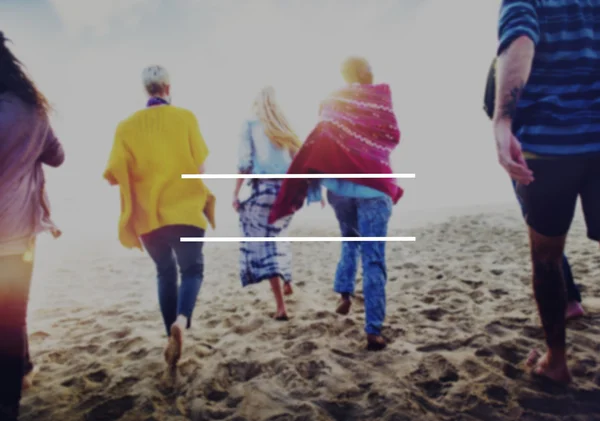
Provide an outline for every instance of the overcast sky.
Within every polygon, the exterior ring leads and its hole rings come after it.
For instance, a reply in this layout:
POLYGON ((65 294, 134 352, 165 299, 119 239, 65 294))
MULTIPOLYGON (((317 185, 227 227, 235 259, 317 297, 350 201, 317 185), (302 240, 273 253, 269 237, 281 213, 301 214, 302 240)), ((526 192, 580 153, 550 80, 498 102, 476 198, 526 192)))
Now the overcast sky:
MULTIPOLYGON (((119 208, 117 191, 107 186, 101 177, 117 123, 145 104, 140 78, 141 69, 148 64, 163 64, 171 72, 173 102, 195 112, 211 152, 207 171, 215 173, 235 172, 237 136, 255 95, 266 84, 274 85, 283 108, 300 135, 305 136, 316 122, 318 101, 342 83, 339 73, 340 61, 349 54, 363 55, 371 61, 377 81, 390 83, 403 138, 394 158, 395 171, 416 173, 417 179, 400 182, 407 192, 398 209, 407 210, 513 201, 509 180, 497 164, 489 122, 481 108, 487 69, 495 51, 499 0, 252 0, 0 0, 0 27, 14 43, 13 48, 57 109, 53 123, 67 151, 67 163, 60 170, 47 170, 56 219, 63 227, 101 231, 115 229, 119 208)), ((219 199, 219 230, 238 224, 230 208, 232 181, 209 181, 219 199)), ((300 217, 316 221, 326 214, 313 208, 300 217)))

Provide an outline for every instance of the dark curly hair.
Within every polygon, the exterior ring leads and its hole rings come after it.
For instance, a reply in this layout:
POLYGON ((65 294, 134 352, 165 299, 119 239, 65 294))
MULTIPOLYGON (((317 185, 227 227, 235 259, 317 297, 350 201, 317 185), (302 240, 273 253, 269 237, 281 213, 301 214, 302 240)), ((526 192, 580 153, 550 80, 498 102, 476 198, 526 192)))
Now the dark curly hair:
POLYGON ((6 44, 9 40, 5 38, 4 33, 0 30, 0 93, 11 93, 18 97, 27 104, 36 107, 42 113, 48 114, 51 110, 51 106, 46 98, 37 88, 35 84, 25 72, 25 66, 19 61, 6 44))

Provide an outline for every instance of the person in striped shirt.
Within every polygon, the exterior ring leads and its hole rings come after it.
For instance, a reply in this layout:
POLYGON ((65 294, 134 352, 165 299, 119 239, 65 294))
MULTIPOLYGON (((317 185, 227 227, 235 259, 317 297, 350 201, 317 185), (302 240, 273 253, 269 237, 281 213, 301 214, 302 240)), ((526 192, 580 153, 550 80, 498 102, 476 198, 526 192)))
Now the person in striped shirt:
POLYGON ((534 373, 561 383, 570 383, 571 376, 566 359, 566 324, 564 315, 567 302, 562 262, 566 237, 573 219, 578 197, 581 201, 589 239, 600 242, 600 72, 600 29, 595 23, 600 17, 600 0, 503 0, 500 11, 496 101, 493 124, 499 162, 516 183, 516 191, 523 206, 530 237, 534 293, 545 333, 548 350, 543 356, 533 350, 528 361, 534 373))
MULTIPOLYGON (((566 285, 567 303, 565 317, 569 320, 581 317, 585 315, 585 311, 581 304, 582 300, 581 293, 578 287, 575 283, 570 263, 565 253, 563 257, 563 271, 566 285)), ((495 57, 489 70, 484 97, 484 110, 489 118, 492 120, 495 106, 496 74, 496 59, 495 57)), ((516 193, 517 184, 515 180, 511 180, 513 189, 516 193)), ((517 199, 523 213, 525 211, 518 195, 517 199)), ((522 217, 526 217, 525 212, 522 217)))

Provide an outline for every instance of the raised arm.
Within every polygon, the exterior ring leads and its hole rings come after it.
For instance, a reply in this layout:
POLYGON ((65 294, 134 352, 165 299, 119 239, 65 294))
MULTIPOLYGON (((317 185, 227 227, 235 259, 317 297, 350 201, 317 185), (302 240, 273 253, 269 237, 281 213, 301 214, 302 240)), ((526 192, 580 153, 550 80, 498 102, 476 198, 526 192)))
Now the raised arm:
POLYGON ((499 38, 498 57, 496 71, 496 101, 493 119, 495 135, 499 161, 513 179, 522 183, 527 184, 533 181, 533 177, 523 157, 519 142, 512 133, 512 124, 522 92, 530 76, 535 50, 535 46, 539 40, 539 26, 536 8, 533 0, 503 0, 500 13, 499 26, 499 38))
POLYGON ((45 144, 44 149, 40 157, 41 162, 52 167, 58 167, 63 164, 65 159, 65 155, 64 150, 60 142, 54 133, 51 127, 48 130, 44 143, 45 144))

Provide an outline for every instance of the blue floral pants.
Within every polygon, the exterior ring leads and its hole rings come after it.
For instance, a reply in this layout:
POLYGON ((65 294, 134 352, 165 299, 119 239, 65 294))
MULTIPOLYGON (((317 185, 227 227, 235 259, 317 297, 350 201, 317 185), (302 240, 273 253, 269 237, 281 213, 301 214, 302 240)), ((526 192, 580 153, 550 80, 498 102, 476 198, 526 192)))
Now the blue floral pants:
MULTIPOLYGON (((379 335, 385 318, 386 302, 386 296, 385 289, 387 278, 385 255, 386 242, 342 242, 341 256, 336 271, 334 289, 336 293, 354 295, 359 256, 361 258, 363 271, 363 291, 365 306, 366 325, 365 330, 367 334, 379 335)), ((328 201, 334 210, 339 224, 342 236, 347 237, 387 237, 388 224, 392 211, 392 200, 387 196, 366 199, 340 196, 328 191, 328 201)))

